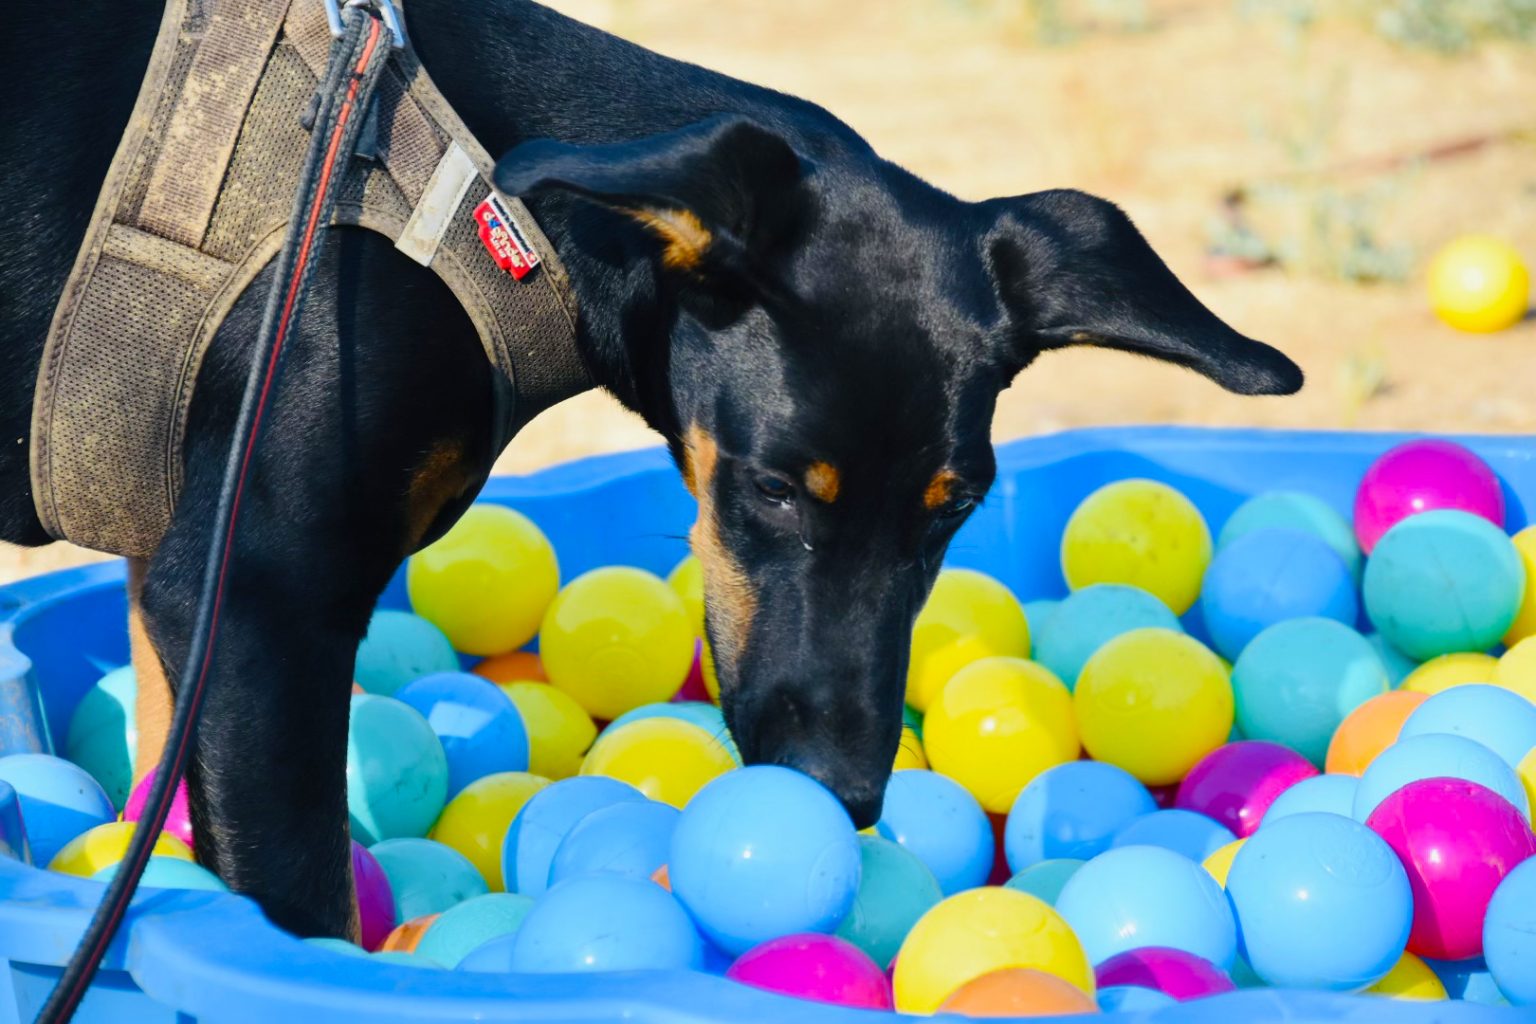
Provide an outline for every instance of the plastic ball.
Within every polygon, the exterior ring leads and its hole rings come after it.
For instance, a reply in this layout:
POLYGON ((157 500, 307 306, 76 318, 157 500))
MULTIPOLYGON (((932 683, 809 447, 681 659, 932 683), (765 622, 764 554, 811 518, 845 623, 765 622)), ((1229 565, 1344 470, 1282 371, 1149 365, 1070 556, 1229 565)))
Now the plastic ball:
POLYGON ((911 769, 928 769, 930 765, 921 739, 916 731, 909 727, 903 726, 901 738, 892 768, 892 772, 911 769))
POLYGON ((953 675, 968 663, 991 656, 1028 658, 1031 650, 1030 628, 1021 605, 1011 591, 999 581, 980 572, 964 569, 945 569, 940 573, 925 604, 915 620, 906 689, 906 703, 924 713, 953 675))
POLYGON ((108 672, 82 696, 71 717, 65 745, 67 759, 86 770, 99 782, 117 809, 123 808, 131 792, 133 779, 133 757, 137 740, 135 720, 137 694, 136 679, 132 665, 126 665, 108 672))
POLYGON ((1200 601, 1201 613, 1216 649, 1229 660, 1237 660, 1251 641, 1268 628, 1288 620, 1319 617, 1350 625, 1359 617, 1359 602, 1350 569, 1331 547, 1313 534, 1292 530, 1271 528, 1248 533, 1217 553, 1206 573, 1200 601))
POLYGON ((1110 986, 1099 988, 1097 998, 1100 1011, 1105 1014, 1137 1013, 1161 1009, 1178 1004, 1176 999, 1158 990, 1139 986, 1110 986))
POLYGON ((584 756, 598 735, 596 725, 584 709, 569 695, 546 684, 525 682, 500 685, 502 691, 519 711, 529 738, 529 771, 549 779, 558 780, 577 775, 584 756))
POLYGON ((1479 784, 1456 778, 1430 778, 1412 782, 1387 796, 1370 814, 1366 824, 1386 841, 1406 867, 1413 894, 1413 927, 1407 948, 1416 954, 1439 959, 1464 959, 1482 954, 1484 917, 1491 897, 1501 881, 1518 864, 1536 852, 1536 839, 1526 818, 1506 800, 1479 784))
POLYGON ((990 657, 970 663, 954 675, 930 704, 924 720, 924 750, 935 770, 962 784, 990 812, 1006 812, 1024 786, 1046 768, 1078 759, 1080 751, 1070 692, 1058 678, 1040 664, 1016 658, 990 657))
POLYGON ((1091 962, 1096 964, 1127 950, 1147 945, 1166 946, 1192 953, 1225 968, 1231 965, 1237 949, 1236 925, 1222 889, 1199 864, 1182 855, 1158 847, 1131 846, 1112 849, 1088 862, 1067 882, 1056 903, 1056 909, 1072 927, 1091 962))
POLYGON ((374 856, 356 840, 350 840, 352 871, 356 900, 359 911, 359 936, 362 949, 369 951, 375 951, 399 922, 395 901, 387 874, 374 856))
POLYGON ((1400 740, 1377 757, 1362 776, 1356 792, 1353 817, 1364 822, 1386 797, 1412 782, 1433 778, 1457 778, 1477 783, 1494 791, 1512 804, 1529 820, 1530 805, 1516 771, 1487 747, 1463 737, 1446 734, 1429 734, 1400 740))
POLYGON ((388 934, 375 955, 384 954, 413 954, 429 927, 435 922, 439 915, 434 913, 402 922, 388 934))
POLYGON ((628 566, 612 566, 589 571, 567 585, 549 606, 540 631, 540 655, 552 685, 573 697, 591 716, 611 720, 640 705, 669 700, 683 684, 694 657, 694 636, 687 612, 677 594, 656 575, 628 566))
POLYGON ((1501 757, 1513 767, 1536 746, 1536 706, 1518 694, 1494 685, 1471 684, 1457 687, 1430 697, 1409 715, 1400 733, 1403 738, 1426 734, 1443 733, 1459 735, 1483 744, 1501 757))
POLYGON ((1209 529, 1196 506, 1171 486, 1150 480, 1130 479, 1108 484, 1089 495, 1072 514, 1062 536, 1060 565, 1069 588, 1076 590, 1097 583, 1121 583, 1139 587, 1165 602, 1176 615, 1182 615, 1194 604, 1213 551, 1209 529))
POLYGON ((1536 1006, 1536 859, 1527 859, 1507 873, 1489 900, 1482 937, 1486 965, 1500 989, 1515 1006, 1536 1006))
POLYGON ((1110 639, 1135 629, 1155 627, 1180 632, 1183 628, 1178 619, 1161 600, 1138 588, 1119 584, 1094 584, 1076 591, 1056 605, 1046 625, 1042 624, 1033 634, 1035 660, 1048 669, 1070 689, 1074 688, 1083 663, 1110 639))
POLYGON ((773 766, 752 766, 723 775, 705 786, 683 812, 673 836, 668 868, 671 888, 713 943, 736 956, 762 941, 794 932, 832 932, 852 908, 859 883, 860 847, 850 819, 838 800, 815 780, 789 769, 773 766))
POLYGON ((1039 861, 1014 874, 1004 885, 1009 888, 1030 894, 1053 906, 1068 881, 1086 861, 1072 858, 1060 858, 1039 861))
POLYGON ((1373 554, 1376 544, 1390 529, 1409 517, 1436 510, 1459 510, 1479 516, 1496 527, 1504 526, 1505 504, 1499 479, 1483 460, 1464 446, 1441 439, 1420 439, 1395 446, 1372 463, 1356 491, 1353 517, 1357 537, 1366 555, 1373 554))
POLYGON ((379 609, 373 613, 365 636, 359 645, 355 661, 353 679, 368 693, 388 697, 401 686, 424 675, 458 670, 460 666, 458 657, 448 637, 432 622, 409 612, 379 609))
POLYGON ((443 747, 425 718, 412 707, 391 698, 366 694, 352 696, 347 747, 347 795, 352 834, 367 846, 384 839, 425 836, 444 809, 448 787, 448 764, 443 747))
POLYGON ((1429 264, 1427 282, 1430 305, 1437 317, 1449 326, 1465 332, 1486 333, 1501 331, 1519 322, 1526 315, 1530 286, 1529 272, 1518 250, 1502 239, 1490 235, 1468 234, 1457 238, 1440 248, 1429 264))
POLYGON ((1526 572, 1526 588, 1516 618, 1503 638, 1504 645, 1511 648, 1524 639, 1536 634, 1536 526, 1528 526, 1513 535, 1512 542, 1520 556, 1526 572))
MULTIPOLYGON (((198 864, 174 856, 150 856, 140 881, 140 887, 144 889, 178 889, 223 892, 229 892, 228 886, 212 872, 198 864)), ((111 882, 121 865, 121 861, 100 868, 91 876, 94 881, 111 882)))
POLYGON ((492 939, 515 933, 534 904, 534 900, 528 896, 505 893, 489 893, 472 897, 442 912, 425 930, 416 946, 417 953, 447 968, 456 968, 466 955, 492 939))
POLYGON ((1339 725, 1329 743, 1324 767, 1329 774, 1360 776, 1381 752, 1397 741, 1406 718, 1430 696, 1426 693, 1404 690, 1396 690, 1375 696, 1354 708, 1339 725))
POLYGON ((701 638, 705 636, 705 608, 702 564, 695 555, 690 554, 681 560, 667 576, 666 582, 682 601, 687 612, 694 636, 701 638))
POLYGON ((1370 643, 1348 625, 1322 618, 1303 618, 1272 625, 1251 642, 1239 657, 1232 673, 1237 726, 1249 740, 1270 740, 1290 748, 1315 765, 1324 764, 1329 744, 1343 720, 1358 706, 1388 691, 1390 683, 1383 665, 1370 643))
POLYGON ((1401 690, 1432 695, 1453 687, 1470 683, 1483 683, 1492 682, 1497 672, 1498 659, 1485 653, 1467 651, 1441 655, 1422 663, 1404 679, 1401 685, 1401 690))
POLYGON ((1181 1002, 1236 991, 1236 986, 1227 973, 1206 959, 1177 948, 1149 946, 1130 949, 1115 955, 1098 964, 1095 969, 1096 982, 1100 987, 1123 986, 1140 986, 1162 992, 1181 1002))
POLYGON ((874 1010, 893 1009, 891 986, 882 969, 859 948, 835 936, 811 933, 790 935, 769 940, 749 950, 735 961, 726 972, 726 978, 754 987, 816 1002, 874 1010))
POLYGON ((1363 559, 1349 522, 1324 501, 1310 494, 1291 491, 1271 491, 1253 497, 1238 508, 1221 528, 1216 541, 1217 551, 1256 531, 1274 528, 1297 530, 1312 534, 1329 546, 1345 564, 1354 579, 1359 580, 1363 559))
POLYGON ((1496 662, 1490 678, 1485 680, 1519 695, 1529 701, 1536 702, 1536 639, 1528 643, 1522 640, 1503 653, 1496 662))
POLYGON ((1376 632, 1365 633, 1365 638, 1376 652, 1387 672, 1390 684, 1395 688, 1401 686, 1412 673, 1419 667, 1420 663, 1392 646, 1386 639, 1376 632))
POLYGON ((413 610, 441 628, 458 650, 474 655, 493 655, 523 647, 538 632, 541 619, 559 589, 560 573, 554 549, 540 529, 523 514, 503 506, 481 503, 473 504, 442 537, 407 560, 406 583, 413 610))
POLYGON ((910 770, 895 774, 888 784, 876 833, 896 842, 918 856, 934 874, 946 895, 985 884, 993 867, 995 838, 985 811, 970 793, 954 781, 932 771, 910 770))
POLYGON ((834 933, 862 950, 877 964, 889 964, 916 921, 944 896, 935 876, 917 856, 895 842, 876 836, 860 835, 858 839, 861 858, 860 881, 852 906, 834 933))
POLYGON ((1232 831, 1224 825, 1205 814, 1189 810, 1175 808, 1159 810, 1132 821, 1117 832, 1111 843, 1112 849, 1127 846, 1156 846, 1182 855, 1199 864, 1217 850, 1232 842, 1235 837, 1232 831))
POLYGON ((1257 830, 1271 804, 1291 786, 1318 774, 1317 769, 1297 752, 1278 744, 1260 740, 1245 740, 1226 745, 1211 753, 1192 769, 1179 787, 1176 806, 1204 814, 1228 827, 1236 837, 1245 837, 1257 830))
POLYGON ((453 969, 460 972, 504 974, 512 972, 512 955, 516 942, 516 931, 493 937, 463 956, 453 969))
POLYGON ((1403 952, 1411 923, 1413 901, 1407 875, 1392 848, 1371 830, 1351 819, 1323 812, 1288 816, 1252 834, 1236 856, 1225 886, 1241 926, 1244 957, 1261 979, 1277 987, 1355 991, 1375 983, 1387 974, 1403 952))
POLYGON ((1364 990, 1364 994, 1411 1001, 1439 1001, 1447 998, 1447 993, 1444 985, 1429 966, 1413 953, 1404 952, 1388 974, 1375 984, 1364 990))
MULTIPOLYGON (((1032 640, 1032 646, 1038 647, 1039 632, 1044 629, 1062 601, 1058 599, 1039 599, 1022 603, 1032 640)), ((1038 653, 1036 649, 1035 656, 1038 661, 1038 653)))
POLYGON ((1509 1001, 1496 983, 1483 958, 1472 958, 1467 960, 1447 961, 1425 959, 1425 963, 1435 974, 1445 988, 1449 999, 1466 1003, 1496 1006, 1508 1006, 1509 1001))
MULTIPOLYGON (((89 878, 106 868, 115 865, 123 859, 137 827, 137 822, 110 821, 95 826, 76 836, 60 849, 47 863, 48 870, 89 878)), ((152 856, 170 857, 190 862, 195 860, 191 850, 183 843, 168 833, 160 832, 152 846, 152 856)))
POLYGON ((307 937, 300 940, 305 945, 345 955, 357 957, 364 957, 368 956, 368 951, 353 943, 345 940, 329 937, 307 937))
POLYGON ((1377 629, 1395 646, 1415 658, 1426 659, 1451 652, 1484 650, 1497 644, 1512 623, 1523 595, 1525 583, 1523 564, 1509 539, 1500 528, 1471 513, 1447 510, 1423 513, 1404 520, 1383 536, 1368 563, 1364 579, 1365 607, 1377 629))
POLYGON ((569 879, 552 887, 537 900, 518 928, 512 949, 511 966, 515 972, 544 973, 699 968, 704 950, 699 934, 678 900, 655 884, 614 874, 597 873, 569 879))
POLYGON ((482 660, 473 667, 472 672, 498 685, 519 682, 547 682, 547 675, 537 654, 533 652, 518 650, 491 656, 482 660))
POLYGON ((112 801, 99 783, 84 769, 61 758, 39 753, 21 753, 0 757, 0 782, 7 783, 15 790, 34 865, 47 865, 74 839, 97 827, 114 821, 116 814, 112 801))
POLYGON ((1091 996, 1094 991, 1093 973, 1081 943, 1061 915, 1044 902, 1028 894, 1005 888, 983 887, 951 895, 924 914, 913 927, 897 956, 893 977, 896 1008, 903 1013, 932 1014, 960 987, 980 976, 1008 968, 1031 968, 1059 977, 1091 996))
POLYGON ((1022 790, 1008 816, 1005 832, 1005 847, 1009 868, 1016 873, 1044 860, 1065 858, 1088 860, 1108 849, 1115 833, 1133 820, 1159 809, 1147 789, 1125 770, 1103 762, 1081 761, 1057 766, 1041 774, 1022 790))
MULTIPOLYGON (((175 836, 190 848, 195 848, 186 784, 184 779, 177 786, 162 830, 175 836)), ((123 820, 136 822, 140 820, 159 770, 143 777, 134 788, 123 811, 123 820)))
POLYGON ((487 776, 468 785, 446 807, 431 832, 431 838, 453 849, 469 860, 485 880, 490 891, 504 891, 512 880, 503 873, 503 847, 512 823, 529 800, 551 783, 547 778, 523 772, 506 772, 487 776))
POLYGON ((1230 872, 1231 866, 1238 852, 1246 842, 1246 837, 1233 840, 1207 855, 1202 862, 1202 866, 1218 884, 1225 888, 1230 872))
POLYGON ((724 718, 723 711, 716 705, 706 701, 684 700, 675 700, 667 702, 648 704, 635 708, 609 723, 603 732, 606 736, 631 723, 649 718, 673 718, 704 729, 714 740, 728 749, 739 764, 741 758, 724 718))
POLYGON ((1354 775, 1326 774, 1304 779, 1288 788, 1275 799, 1264 816, 1264 822, 1268 823, 1297 813, 1322 812, 1338 814, 1347 817, 1352 817, 1355 795, 1360 782, 1354 775))
POLYGON ((1080 735, 1089 755, 1125 769, 1146 785, 1161 785, 1179 781, 1200 759, 1223 743, 1230 734, 1234 719, 1234 700, 1227 670, 1214 653, 1187 635, 1160 629, 1140 629, 1121 635, 1100 648, 1085 665, 1074 694, 1080 735))
POLYGON ((550 863, 548 878, 551 885, 578 875, 598 871, 616 873, 645 880, 666 863, 679 814, 676 808, 660 802, 624 800, 592 811, 580 819, 561 839, 550 863))
POLYGON ((715 690, 711 692, 710 683, 706 681, 704 671, 704 638, 697 638, 695 642, 694 656, 688 673, 682 686, 672 699, 672 703, 685 702, 697 702, 712 703, 718 700, 718 679, 714 684, 715 690))
POLYGON ((549 887, 552 862, 560 844, 577 824, 594 811, 622 802, 643 802, 646 798, 636 788, 622 781, 603 777, 577 777, 556 782, 530 795, 512 820, 501 847, 500 870, 509 890, 537 897, 549 887))
POLYGON ((988 973, 966 983, 949 996, 939 1008, 940 1013, 954 1013, 973 1018, 1021 1018, 1096 1013, 1099 1009, 1094 999, 1072 984, 1054 975, 1028 968, 1009 968, 988 973))
POLYGON ((626 782, 648 797, 679 808, 684 807, 705 784, 735 768, 739 763, 726 744, 709 731, 677 718, 653 717, 604 731, 584 759, 580 772, 582 776, 602 776, 626 782))
POLYGON ((448 846, 430 839, 402 838, 380 842, 369 849, 388 879, 395 900, 397 919, 407 921, 431 914, 438 914, 472 897, 488 892, 486 880, 468 859, 448 846))
POLYGON ((415 709, 424 717, 442 745, 448 768, 448 795, 449 800, 471 782, 486 775, 507 771, 527 771, 529 764, 528 738, 521 716, 495 684, 467 672, 436 673, 410 682, 395 692, 395 698, 415 709))

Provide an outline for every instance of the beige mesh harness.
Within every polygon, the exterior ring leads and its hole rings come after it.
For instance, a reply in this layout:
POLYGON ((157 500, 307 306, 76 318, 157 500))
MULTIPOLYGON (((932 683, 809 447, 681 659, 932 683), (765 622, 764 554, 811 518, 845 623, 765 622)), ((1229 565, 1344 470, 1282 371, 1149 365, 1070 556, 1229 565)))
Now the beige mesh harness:
MULTIPOLYGON (((170 523, 181 484, 183 443, 194 384, 208 345, 233 304, 281 246, 309 136, 302 121, 326 66, 331 37, 322 0, 169 0, 143 85, 50 328, 34 400, 31 473, 38 517, 54 537, 130 557, 151 555, 170 523)), ((590 386, 575 347, 575 303, 554 250, 522 204, 491 189, 492 162, 441 96, 407 45, 390 60, 376 94, 376 160, 354 162, 341 188, 333 223, 376 230, 412 259, 436 272, 467 311, 497 372, 497 451, 535 413, 590 386)))

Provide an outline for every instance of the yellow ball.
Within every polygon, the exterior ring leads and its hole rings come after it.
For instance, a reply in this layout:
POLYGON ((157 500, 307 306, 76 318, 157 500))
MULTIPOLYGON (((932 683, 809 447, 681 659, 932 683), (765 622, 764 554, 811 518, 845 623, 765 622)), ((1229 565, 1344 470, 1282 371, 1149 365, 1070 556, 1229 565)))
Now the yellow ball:
POLYGON ((1131 479, 1105 485, 1087 497, 1070 516, 1061 543, 1061 567, 1067 583, 1074 590, 1102 582, 1134 585, 1157 596, 1177 615, 1185 614, 1198 598, 1204 575, 1213 555, 1210 531, 1196 506, 1174 488, 1151 480, 1131 479))
POLYGON ((1229 675, 1218 657, 1190 636, 1159 628, 1144 628, 1127 632, 1105 644, 1084 664, 1073 696, 1083 744, 1093 758, 1120 766, 1148 786, 1178 782, 1201 758, 1227 741, 1234 721, 1234 700, 1229 675))
POLYGON ((1498 666, 1498 659, 1486 654, 1473 652, 1458 652, 1435 657, 1415 668, 1403 681, 1399 689, 1430 694, 1435 694, 1452 687, 1469 683, 1492 683, 1498 666))
POLYGON ((1245 836, 1226 844, 1209 854, 1202 863, 1207 872, 1224 888, 1233 862, 1238 852, 1247 840, 1245 836))
POLYGON ((973 979, 996 970, 1019 967, 1036 969, 1059 977, 1092 996, 1095 991, 1094 976, 1082 946, 1064 919, 1047 903, 1025 892, 999 887, 981 887, 950 896, 928 910, 911 928, 897 955, 894 982, 896 1008, 903 1013, 932 1014, 957 989, 973 979))
POLYGON ((1449 326, 1465 332, 1488 333, 1506 329, 1521 320, 1527 311, 1530 287, 1529 272, 1518 251, 1503 240, 1485 235, 1466 235, 1444 246, 1431 261, 1428 272, 1428 286, 1430 302, 1435 314, 1449 326))
POLYGON ((736 762, 726 744, 701 727, 676 718, 658 716, 630 722, 600 737, 581 765, 581 774, 606 776, 628 783, 652 799, 681 808, 706 784, 736 767, 736 762))
POLYGON ((1536 639, 1528 638, 1515 644, 1498 659, 1494 668, 1491 681, 1496 685, 1515 692, 1536 703, 1536 639))
POLYGON ((907 704, 924 712, 953 675, 963 666, 985 657, 1000 656, 1027 658, 1031 652, 1029 627, 1021 604, 1006 586, 990 576, 968 569, 946 569, 940 573, 926 604, 915 620, 907 684, 907 704))
POLYGON ((1517 767, 1517 773, 1527 794, 1532 806, 1536 808, 1536 748, 1534 748, 1524 756, 1517 767))
POLYGON ((499 686, 517 708, 524 723, 530 744, 529 771, 554 781, 576 775, 584 756, 596 738, 597 728, 589 715, 573 698, 546 683, 514 682, 499 686))
POLYGON ((1529 526, 1515 534, 1512 540, 1525 568, 1526 580, 1524 596, 1515 620, 1503 639, 1505 647, 1512 647, 1525 638, 1536 634, 1536 526, 1529 526))
POLYGON ((413 610, 439 627, 458 651, 478 655, 494 655, 521 647, 536 635, 546 610, 559 588, 559 568, 553 547, 531 519, 509 508, 492 504, 474 504, 444 536, 408 560, 406 582, 413 610))
POLYGON ((507 831, 516 815, 531 797, 550 783, 548 778, 525 772, 502 772, 485 776, 468 785, 449 802, 428 837, 450 847, 468 859, 485 879, 491 891, 502 892, 506 889, 502 871, 502 850, 507 831))
POLYGON ((1424 961, 1412 953, 1405 952, 1385 977, 1374 985, 1364 990, 1364 993, 1405 1000, 1435 1001, 1448 999, 1448 993, 1440 979, 1424 961))
POLYGON ((921 739, 911 727, 903 725, 900 744, 893 765, 893 771, 908 769, 928 769, 930 765, 921 739))
POLYGON ((719 706, 720 700, 720 685, 716 671, 711 646, 707 637, 703 637, 701 642, 700 653, 700 662, 701 672, 706 690, 712 702, 719 706))
POLYGON ((684 603, 695 637, 703 637, 705 613, 702 566, 697 557, 690 554, 677 564, 665 580, 684 603))
POLYGON ((552 685, 573 697, 591 716, 611 720, 638 706, 667 701, 680 689, 692 664, 695 637, 683 602, 665 582, 649 572, 626 566, 613 566, 590 571, 568 584, 550 604, 540 632, 540 655, 552 685))
MULTIPOLYGON (((76 837, 58 851, 48 866, 49 870, 89 878, 104 868, 117 864, 124 858, 138 822, 116 821, 96 826, 76 837)), ((192 851, 183 841, 171 834, 163 832, 157 837, 152 850, 152 856, 166 856, 191 862, 195 861, 192 851)))
POLYGON ((992 657, 972 662, 954 675, 931 704, 924 720, 924 749, 934 769, 964 786, 990 813, 1008 813, 1020 790, 1047 768, 1079 758, 1080 748, 1071 692, 1052 672, 1035 662, 1009 657, 992 657))

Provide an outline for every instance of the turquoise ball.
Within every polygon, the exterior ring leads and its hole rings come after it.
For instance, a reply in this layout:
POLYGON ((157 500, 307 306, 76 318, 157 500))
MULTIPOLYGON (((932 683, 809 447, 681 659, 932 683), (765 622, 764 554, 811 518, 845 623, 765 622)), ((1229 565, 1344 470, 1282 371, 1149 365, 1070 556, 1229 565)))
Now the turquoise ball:
POLYGON ((493 938, 514 933, 534 903, 533 897, 508 893, 489 893, 472 897, 442 912, 440 917, 427 928, 416 948, 417 953, 447 968, 454 969, 467 954, 493 938))
POLYGON ((1397 649, 1378 632, 1365 633, 1366 639, 1376 651, 1386 669, 1392 688, 1398 688, 1408 676, 1419 667, 1420 663, 1397 649))
POLYGON ((401 838, 380 842, 368 849, 385 873, 396 901, 398 919, 403 922, 427 915, 442 913, 467 900, 488 893, 487 883, 470 861, 456 851, 434 840, 418 838, 401 838))
POLYGON ((1040 861, 1025 868, 1007 881, 1004 887, 1028 893, 1050 904, 1054 905, 1062 890, 1071 878, 1087 861, 1071 858, 1057 858, 1040 861))
MULTIPOLYGON (((220 892, 229 892, 228 887, 217 875, 196 863, 169 856, 151 856, 142 875, 140 884, 142 888, 201 890, 220 892)), ((91 876, 95 880, 109 883, 115 875, 119 864, 112 864, 101 869, 91 876)))
POLYGON ((919 857, 895 842, 876 836, 860 835, 859 840, 861 869, 860 880, 852 908, 834 933, 858 947, 879 965, 890 964, 913 925, 925 913, 944 898, 937 878, 919 857))
POLYGON ((1060 602, 1032 636, 1033 658, 1061 679, 1072 690, 1083 665, 1104 644, 1125 632, 1142 628, 1160 628, 1182 633, 1183 628, 1178 619, 1160 599, 1136 587, 1119 584, 1096 584, 1079 589, 1060 602))
POLYGON ((461 665, 451 643, 441 629, 424 618, 409 612, 393 610, 378 610, 372 615, 366 635, 359 645, 354 666, 354 680, 368 693, 388 696, 405 684, 426 675, 460 670, 461 665))
POLYGON ((384 839, 425 836, 444 809, 448 790, 449 767, 443 746, 427 721, 417 710, 392 698, 364 694, 352 696, 347 752, 347 797, 353 837, 368 847, 384 839))
POLYGON ((110 671, 84 694, 71 717, 65 745, 65 757, 90 773, 103 788, 118 811, 123 809, 132 789, 133 777, 133 757, 136 744, 136 678, 131 664, 110 671))

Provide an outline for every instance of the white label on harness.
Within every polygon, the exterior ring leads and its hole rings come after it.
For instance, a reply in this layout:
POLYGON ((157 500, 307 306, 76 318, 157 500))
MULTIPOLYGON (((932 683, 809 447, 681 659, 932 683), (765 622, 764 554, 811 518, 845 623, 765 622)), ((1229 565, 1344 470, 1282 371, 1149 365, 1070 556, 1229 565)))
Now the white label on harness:
POLYGON ((498 195, 492 191, 476 208, 474 214, 480 239, 498 265, 518 280, 524 279, 540 262, 540 257, 519 230, 509 211, 498 195))

